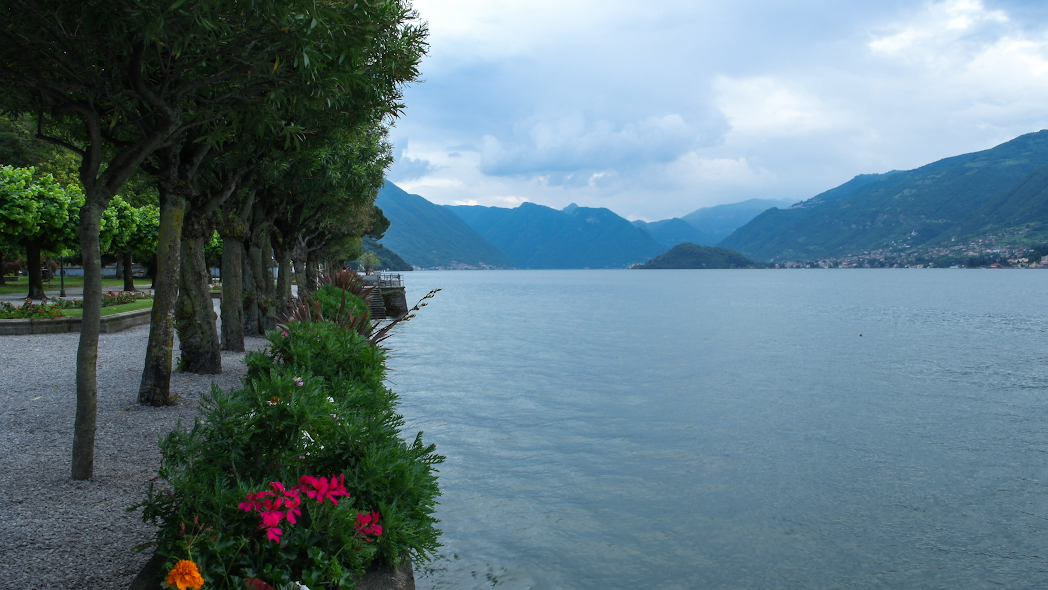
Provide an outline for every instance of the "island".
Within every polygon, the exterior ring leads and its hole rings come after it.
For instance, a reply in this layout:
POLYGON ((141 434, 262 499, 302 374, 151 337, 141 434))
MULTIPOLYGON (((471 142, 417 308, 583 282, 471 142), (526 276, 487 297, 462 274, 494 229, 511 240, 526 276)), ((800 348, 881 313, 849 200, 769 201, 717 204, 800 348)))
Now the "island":
POLYGON ((630 269, 744 269, 767 268, 765 264, 748 258, 733 250, 709 246, 700 246, 689 242, 685 242, 675 246, 666 252, 650 260, 646 263, 631 265, 630 269))

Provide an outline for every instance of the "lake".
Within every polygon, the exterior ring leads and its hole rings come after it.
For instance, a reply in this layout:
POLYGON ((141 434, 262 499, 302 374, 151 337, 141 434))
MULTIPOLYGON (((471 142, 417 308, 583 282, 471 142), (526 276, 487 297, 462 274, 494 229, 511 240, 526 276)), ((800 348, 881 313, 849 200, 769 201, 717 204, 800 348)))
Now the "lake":
POLYGON ((448 460, 441 466, 441 558, 415 569, 419 589, 616 589, 1047 588, 1048 573, 1048 272, 1025 270, 849 270, 492 271, 411 272, 404 275, 411 304, 432 288, 444 289, 390 340, 390 386, 400 394, 408 438, 420 429, 448 460))

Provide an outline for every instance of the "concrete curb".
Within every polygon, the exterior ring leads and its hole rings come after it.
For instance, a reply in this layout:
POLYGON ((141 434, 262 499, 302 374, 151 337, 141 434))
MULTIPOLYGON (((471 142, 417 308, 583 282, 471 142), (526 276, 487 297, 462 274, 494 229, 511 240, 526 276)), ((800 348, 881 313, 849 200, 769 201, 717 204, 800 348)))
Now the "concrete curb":
MULTIPOLYGON (((0 320, 0 336, 9 335, 52 334, 58 333, 79 332, 81 328, 82 317, 68 317, 55 319, 14 319, 0 320)), ((151 309, 147 308, 104 316, 100 320, 100 333, 113 333, 133 327, 150 323, 151 317, 151 309)))

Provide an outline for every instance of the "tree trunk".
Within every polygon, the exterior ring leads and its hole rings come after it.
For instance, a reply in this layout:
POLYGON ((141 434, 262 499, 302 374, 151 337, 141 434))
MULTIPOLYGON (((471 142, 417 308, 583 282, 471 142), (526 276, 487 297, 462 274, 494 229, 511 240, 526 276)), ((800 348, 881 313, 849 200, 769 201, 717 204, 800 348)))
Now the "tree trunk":
POLYGON ((242 303, 245 317, 245 333, 253 335, 258 335, 260 331, 260 318, 258 310, 258 297, 257 282, 255 278, 255 266, 251 263, 256 249, 249 239, 244 245, 246 251, 246 255, 243 260, 243 283, 244 294, 242 303))
POLYGON ((0 250, 0 286, 6 286, 6 282, 5 273, 6 270, 4 264, 3 252, 0 250))
POLYGON ((277 252, 278 272, 276 288, 276 297, 278 314, 283 314, 287 312, 289 308, 292 295, 291 290, 291 257, 289 252, 277 252))
MULTIPOLYGON (((317 261, 315 257, 315 253, 307 251, 305 258, 305 271, 304 273, 307 292, 311 295, 314 293, 317 287, 317 261)), ((299 287, 301 295, 302 286, 300 283, 299 287)))
POLYGON ((245 329, 243 298, 243 242, 236 238, 223 238, 223 246, 221 276, 222 282, 221 317, 222 321, 221 338, 222 350, 242 352, 246 349, 244 345, 245 329))
POLYGON ((123 280, 124 284, 123 291, 135 291, 137 290, 134 284, 132 265, 133 265, 132 257, 129 251, 122 252, 123 266, 123 280))
POLYGON ((273 250, 270 236, 267 231, 263 236, 263 244, 259 276, 261 283, 262 296, 266 303, 262 324, 262 333, 276 329, 277 320, 275 287, 273 273, 273 250))
POLYGON ((26 244, 27 261, 27 265, 29 284, 28 298, 40 300, 46 297, 43 287, 40 261, 41 257, 41 247, 39 241, 34 240, 26 244))
POLYGON ((256 313, 258 314, 257 335, 264 335, 266 330, 265 317, 272 304, 271 300, 267 300, 266 289, 266 281, 265 270, 263 260, 263 248, 258 245, 259 241, 255 241, 251 250, 251 254, 249 262, 251 266, 255 292, 255 299, 256 313))
POLYGON ((186 206, 185 198, 179 194, 161 192, 160 222, 156 256, 155 275, 153 279, 154 299, 151 315, 151 321, 144 368, 139 393, 139 404, 158 406, 174 404, 170 391, 174 332, 173 316, 178 292, 178 283, 180 272, 180 255, 182 230, 186 206))
MULTIPOLYGON (((96 429, 97 389, 97 364, 102 295, 101 262, 99 234, 104 206, 96 202, 89 195, 87 203, 80 208, 79 234, 84 270, 83 297, 83 310, 80 339, 77 352, 76 379, 76 407, 72 453, 72 478, 76 480, 90 479, 93 474, 94 445, 96 429)), ((39 253, 30 261, 39 273, 39 253)))
POLYGON ((205 256, 205 246, 213 232, 211 224, 199 214, 190 211, 186 217, 183 229, 179 293, 175 308, 175 323, 180 343, 182 371, 200 374, 221 374, 221 356, 220 341, 216 324, 217 318, 210 293, 210 275, 205 256))

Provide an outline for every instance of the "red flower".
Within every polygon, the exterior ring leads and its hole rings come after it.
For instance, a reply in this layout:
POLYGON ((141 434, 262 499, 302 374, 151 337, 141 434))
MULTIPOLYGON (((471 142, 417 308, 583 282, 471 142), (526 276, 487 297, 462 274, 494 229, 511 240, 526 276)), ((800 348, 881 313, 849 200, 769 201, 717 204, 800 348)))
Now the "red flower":
POLYGON ((325 500, 330 500, 334 505, 338 504, 337 496, 350 496, 344 485, 344 473, 337 480, 333 473, 330 479, 322 477, 304 476, 300 478, 300 488, 306 492, 307 496, 314 499, 319 503, 323 504, 325 500), (312 489, 305 488, 306 485, 311 486, 312 489))
POLYGON ((378 511, 372 511, 370 514, 358 513, 355 528, 358 534, 362 535, 368 535, 372 534, 378 536, 382 535, 382 527, 377 524, 380 516, 378 511))

